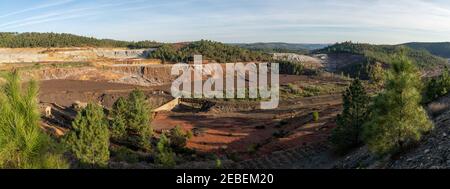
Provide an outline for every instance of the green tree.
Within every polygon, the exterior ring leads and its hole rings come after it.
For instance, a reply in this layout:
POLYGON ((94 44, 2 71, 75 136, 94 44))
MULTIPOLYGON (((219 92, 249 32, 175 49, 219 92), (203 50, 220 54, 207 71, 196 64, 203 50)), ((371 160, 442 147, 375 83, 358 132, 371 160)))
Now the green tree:
POLYGON ((37 99, 38 93, 38 87, 36 82, 32 81, 29 83, 26 90, 22 91, 19 75, 16 71, 7 75, 5 84, 1 87, 0 96, 0 168, 6 168, 19 169, 23 168, 28 169, 57 168, 68 168, 68 164, 63 158, 62 153, 55 142, 47 135, 43 132, 39 126, 40 115, 39 115, 37 99))
POLYGON ((127 135, 127 130, 126 132, 127 124, 127 109, 128 105, 126 100, 122 97, 121 97, 113 104, 111 114, 112 119, 110 125, 111 134, 111 138, 115 140, 120 141, 124 140, 127 135))
POLYGON ((368 121, 364 126, 364 132, 363 130, 364 140, 371 151, 379 155, 384 155, 390 153, 396 153, 402 151, 411 144, 420 140, 422 134, 431 130, 433 126, 421 104, 421 89, 422 85, 419 73, 411 61, 404 56, 399 56, 392 62, 390 70, 387 72, 386 79, 385 90, 375 97, 373 104, 370 108, 371 112, 368 121))
POLYGON ((151 147, 150 142, 153 132, 150 125, 151 121, 150 112, 150 107, 147 102, 145 95, 141 90, 135 90, 129 95, 128 102, 127 121, 127 125, 128 139, 130 143, 136 147, 146 150, 149 150, 151 147))
POLYGON ((170 148, 170 143, 169 139, 164 135, 166 134, 162 134, 157 144, 157 148, 156 163, 162 165, 167 168, 173 168, 176 164, 175 159, 175 155, 172 151, 171 146, 170 148))
POLYGON ((185 147, 187 143, 188 139, 192 138, 192 134, 189 130, 188 132, 183 131, 181 127, 177 126, 176 127, 170 130, 170 133, 169 138, 171 147, 175 149, 181 149, 185 147))
POLYGON ((86 108, 79 112, 76 118, 72 124, 72 129, 67 135, 65 141, 67 145, 73 154, 80 162, 81 166, 92 167, 103 167, 107 166, 110 157, 109 148, 109 139, 110 135, 108 127, 104 113, 103 108, 97 105, 92 104, 88 104, 86 108))
POLYGON ((380 87, 383 85, 384 77, 384 70, 382 66, 382 64, 377 62, 372 65, 369 66, 369 76, 371 83, 375 85, 376 86, 380 87))
POLYGON ((445 68, 445 69, 441 75, 436 78, 432 78, 427 84, 425 88, 425 102, 427 102, 431 101, 448 94, 450 91, 450 76, 448 68, 445 68))
POLYGON ((332 132, 331 141, 336 151, 341 153, 346 151, 352 148, 362 144, 361 134, 363 125, 367 119, 368 111, 368 105, 370 99, 366 92, 362 83, 359 79, 355 79, 348 89, 344 92, 343 97, 343 109, 342 114, 337 116, 337 126, 332 132))

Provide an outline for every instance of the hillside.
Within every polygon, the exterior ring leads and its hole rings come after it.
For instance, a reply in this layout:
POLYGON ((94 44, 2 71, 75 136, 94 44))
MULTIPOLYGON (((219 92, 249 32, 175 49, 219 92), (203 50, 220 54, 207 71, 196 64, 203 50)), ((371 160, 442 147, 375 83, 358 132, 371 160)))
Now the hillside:
POLYGON ((319 49, 325 48, 329 44, 306 44, 284 43, 247 43, 249 44, 243 43, 239 43, 237 44, 231 44, 244 48, 254 50, 260 50, 269 53, 292 53, 307 54, 309 51, 319 49))
POLYGON ((427 69, 446 64, 448 61, 440 57, 435 56, 426 51, 422 50, 418 50, 412 49, 408 47, 403 46, 381 45, 376 45, 357 43, 347 42, 339 43, 313 52, 316 53, 328 53, 326 54, 335 53, 346 53, 362 55, 370 62, 374 62, 375 61, 385 63, 391 62, 395 55, 399 53, 405 53, 407 57, 411 59, 416 65, 423 69, 427 69))
POLYGON ((213 62, 223 63, 228 62, 238 62, 261 61, 267 61, 271 59, 271 55, 268 54, 261 51, 251 50, 221 43, 207 40, 202 40, 194 42, 180 45, 178 44, 168 44, 164 45, 151 54, 150 58, 154 58, 163 60, 163 62, 187 62, 192 60, 192 56, 196 54, 203 55, 203 58, 213 62))
POLYGON ((123 41, 107 39, 98 39, 91 37, 87 37, 70 34, 62 33, 35 33, 37 32, 29 33, 12 33, 4 32, 0 34, 0 48, 33 48, 42 47, 42 48, 59 47, 118 47, 135 49, 140 48, 148 48, 157 47, 161 44, 153 41, 143 41, 135 42, 123 41))
POLYGON ((427 51, 423 50, 416 50, 405 46, 393 45, 374 45, 361 43, 343 42, 345 43, 340 43, 318 50, 312 52, 315 54, 327 54, 333 64, 337 68, 332 71, 337 72, 341 72, 355 76, 359 75, 361 78, 366 79, 370 69, 373 64, 378 62, 387 65, 391 62, 396 55, 403 53, 415 64, 420 68, 425 75, 432 76, 438 74, 442 68, 448 64, 447 60, 443 58, 431 54, 427 51), (340 61, 341 59, 346 61, 340 61))
POLYGON ((430 52, 431 54, 442 57, 446 58, 450 58, 450 42, 429 43, 428 43, 413 42, 411 43, 402 44, 404 45, 417 50, 426 50, 430 52))

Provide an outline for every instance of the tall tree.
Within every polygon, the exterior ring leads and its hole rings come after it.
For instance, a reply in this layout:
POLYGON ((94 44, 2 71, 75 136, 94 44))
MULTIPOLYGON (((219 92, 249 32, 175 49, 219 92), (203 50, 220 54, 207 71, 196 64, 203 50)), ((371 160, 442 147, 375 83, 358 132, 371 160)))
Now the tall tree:
POLYGON ((420 140, 422 134, 431 130, 433 126, 421 104, 421 89, 422 85, 419 73, 411 61, 404 56, 397 56, 395 60, 392 62, 391 67, 386 76, 385 90, 375 98, 373 104, 370 108, 371 112, 368 121, 364 127, 364 138, 370 150, 380 155, 391 153, 396 153, 404 149, 411 144, 420 140))
POLYGON ((68 168, 67 162, 63 159, 61 151, 57 150, 57 144, 47 135, 43 132, 39 126, 40 115, 39 115, 37 99, 38 91, 38 87, 36 82, 32 81, 28 84, 27 89, 23 92, 18 72, 14 72, 6 77, 6 83, 0 88, 0 168, 10 168, 17 169, 24 168, 28 169, 45 168, 68 168))
POLYGON ((145 150, 149 150, 151 145, 150 144, 150 140, 152 136, 152 130, 150 124, 151 120, 150 113, 150 107, 146 100, 145 94, 139 90, 135 90, 129 95, 128 102, 127 120, 128 122, 127 129, 128 135, 128 139, 131 144, 137 147, 145 150))
POLYGON ((86 108, 79 112, 76 118, 72 124, 72 129, 67 135, 65 141, 68 146, 73 154, 80 162, 82 167, 103 167, 107 166, 110 157, 109 150, 109 139, 110 135, 107 122, 102 107, 93 104, 89 104, 86 108))
POLYGON ((361 135, 362 131, 362 127, 365 122, 367 118, 368 113, 368 105, 370 99, 365 90, 364 87, 359 79, 355 79, 348 89, 344 92, 343 97, 343 110, 342 114, 337 117, 337 126, 332 133, 331 140, 337 152, 344 152, 354 147, 356 147, 362 143, 361 135))
POLYGON ((110 124, 111 136, 112 139, 120 141, 124 139, 126 139, 125 138, 127 134, 126 130, 127 126, 127 108, 128 104, 126 100, 122 97, 120 97, 113 105, 112 109, 111 114, 112 119, 110 124))
POLYGON ((173 168, 176 164, 175 159, 175 155, 172 151, 172 150, 170 146, 170 140, 164 135, 166 134, 162 134, 157 144, 157 148, 156 163, 157 163, 165 167, 166 168, 173 168))

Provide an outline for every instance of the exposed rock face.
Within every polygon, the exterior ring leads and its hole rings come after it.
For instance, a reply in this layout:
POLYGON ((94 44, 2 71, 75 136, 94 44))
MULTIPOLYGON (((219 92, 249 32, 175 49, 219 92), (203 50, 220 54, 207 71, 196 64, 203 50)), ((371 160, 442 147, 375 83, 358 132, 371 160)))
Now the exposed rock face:
POLYGON ((347 53, 339 53, 335 54, 318 54, 314 56, 316 57, 322 61, 322 63, 326 69, 328 71, 332 72, 336 72, 341 70, 348 66, 355 64, 359 64, 365 61, 365 60, 364 56, 347 53))
POLYGON ((128 75, 128 77, 124 77, 113 81, 114 82, 122 83, 133 84, 144 86, 149 86, 169 84, 176 78, 171 76, 171 71, 172 65, 154 65, 142 66, 136 65, 138 66, 114 66, 106 68, 113 71, 117 73, 123 73, 128 75))
POLYGON ((125 59, 142 58, 146 57, 156 49, 118 49, 96 48, 72 48, 52 49, 38 48, 16 49, 4 48, 0 50, 0 63, 21 63, 25 62, 29 63, 46 62, 62 62, 69 61, 74 62, 78 61, 82 62, 87 61, 94 61, 100 59, 125 59))
POLYGON ((305 67, 313 69, 317 69, 323 67, 322 62, 319 58, 305 55, 301 55, 293 53, 275 53, 274 52, 273 57, 275 60, 279 60, 295 62, 303 64, 305 67))
POLYGON ((168 85, 176 78, 171 76, 171 65, 149 65, 145 66, 122 66, 114 67, 116 66, 106 67, 91 67, 69 68, 40 69, 32 70, 22 74, 22 78, 26 80, 32 79, 43 80, 59 80, 63 79, 70 80, 81 80, 102 81, 106 81, 116 83, 128 84, 144 86, 155 86, 168 85))
POLYGON ((277 60, 284 60, 298 62, 313 62, 320 63, 320 60, 317 58, 309 56, 296 54, 294 53, 274 53, 273 57, 277 60))

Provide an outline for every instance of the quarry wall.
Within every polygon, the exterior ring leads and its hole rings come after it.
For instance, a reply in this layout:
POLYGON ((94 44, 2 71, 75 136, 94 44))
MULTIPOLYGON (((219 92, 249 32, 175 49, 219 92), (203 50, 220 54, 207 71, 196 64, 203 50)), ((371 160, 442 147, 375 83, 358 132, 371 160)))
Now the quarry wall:
POLYGON ((57 48, 59 49, 39 48, 13 49, 7 48, 0 48, 0 63, 28 63, 49 62, 53 62, 78 61, 82 62, 87 61, 93 61, 101 59, 126 59, 143 58, 147 56, 156 49, 129 49, 107 48, 57 48))

